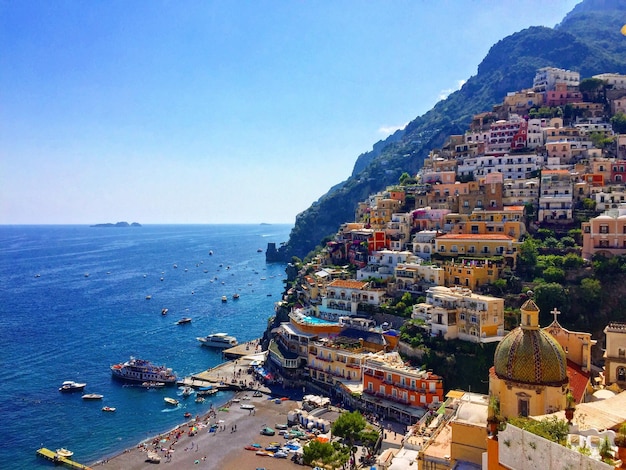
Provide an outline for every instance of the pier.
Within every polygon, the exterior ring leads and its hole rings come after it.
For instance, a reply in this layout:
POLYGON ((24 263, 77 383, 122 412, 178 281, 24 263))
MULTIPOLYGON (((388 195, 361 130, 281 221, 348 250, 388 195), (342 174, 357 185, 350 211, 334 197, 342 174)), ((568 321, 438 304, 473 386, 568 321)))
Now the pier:
POLYGON ((72 469, 91 470, 91 467, 89 467, 74 461, 69 458, 58 455, 57 453, 49 449, 45 448, 40 448, 42 449, 37 450, 37 455, 55 463, 56 464, 63 465, 67 467, 72 469))
MULTIPOLYGON (((268 351, 262 352, 258 346, 258 341, 250 341, 222 351, 224 356, 231 359, 210 369, 196 373, 179 381, 179 384, 196 388, 212 386, 221 390, 232 390, 239 391, 251 389, 250 382, 254 377, 249 374, 249 369, 256 365, 262 365, 265 361, 268 351)), ((256 387, 262 387, 259 383, 256 387)))

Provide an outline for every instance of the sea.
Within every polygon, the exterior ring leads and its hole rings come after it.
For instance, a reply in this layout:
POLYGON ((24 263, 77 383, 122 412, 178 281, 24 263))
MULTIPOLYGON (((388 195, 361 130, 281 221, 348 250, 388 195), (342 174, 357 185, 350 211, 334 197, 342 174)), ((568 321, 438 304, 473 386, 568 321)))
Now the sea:
POLYGON ((137 386, 127 386, 111 378, 110 366, 135 357, 172 368, 180 378, 211 368, 223 362, 222 352, 201 346, 196 338, 220 331, 236 336, 240 343, 261 338, 285 287, 285 264, 264 261, 268 241, 278 245, 289 238, 290 225, 261 224, 257 225, 145 225, 138 227, 44 226, 0 226, 0 416, 3 430, 0 448, 0 467, 16 469, 50 468, 54 466, 35 454, 42 446, 54 450, 64 447, 74 452, 73 460, 90 465, 185 422, 184 413, 200 414, 231 399, 231 392, 220 392, 201 404, 181 399, 182 407, 166 406, 163 397, 181 395, 177 387, 147 390, 137 386), (103 394, 103 400, 89 401, 81 399, 81 393, 60 393, 58 389, 66 379, 86 383, 85 392, 103 394), (179 325, 175 322, 184 317, 192 318, 191 323, 179 325), (102 412, 103 405, 117 408, 115 412, 102 412))

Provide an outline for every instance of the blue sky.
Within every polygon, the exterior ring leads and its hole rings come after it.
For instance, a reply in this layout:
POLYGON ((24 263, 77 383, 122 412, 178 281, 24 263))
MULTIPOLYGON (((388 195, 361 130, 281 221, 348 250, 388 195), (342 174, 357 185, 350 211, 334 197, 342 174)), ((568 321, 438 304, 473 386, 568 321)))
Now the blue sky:
POLYGON ((332 186, 348 177, 359 154, 424 112, 477 72, 477 66, 495 42, 532 25, 555 26, 580 0, 509 0, 209 1, 28 1, 0 1, 0 224, 86 224, 122 221, 148 223, 290 223, 332 186))

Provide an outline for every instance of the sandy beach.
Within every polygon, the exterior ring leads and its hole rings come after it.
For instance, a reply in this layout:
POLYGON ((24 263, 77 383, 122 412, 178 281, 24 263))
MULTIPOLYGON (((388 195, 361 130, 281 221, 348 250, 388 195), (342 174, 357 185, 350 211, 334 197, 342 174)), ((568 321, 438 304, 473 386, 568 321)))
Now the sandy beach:
POLYGON ((231 470, 254 469, 264 467, 273 470, 281 470, 303 468, 288 459, 280 459, 269 456, 258 456, 255 452, 243 449, 250 444, 257 443, 264 447, 273 442, 284 443, 283 435, 265 436, 260 434, 260 430, 266 425, 275 428, 276 423, 287 423, 287 415, 290 410, 300 407, 300 403, 290 400, 274 400, 267 397, 253 397, 251 392, 241 392, 236 396, 241 402, 232 402, 206 415, 190 421, 169 432, 156 437, 107 460, 91 464, 95 468, 134 470, 153 468, 158 464, 146 462, 148 451, 156 451, 161 458, 160 465, 172 468, 197 468, 231 470), (254 411, 240 408, 243 405, 255 405, 254 411), (211 431, 211 426, 216 424, 218 429, 211 431))

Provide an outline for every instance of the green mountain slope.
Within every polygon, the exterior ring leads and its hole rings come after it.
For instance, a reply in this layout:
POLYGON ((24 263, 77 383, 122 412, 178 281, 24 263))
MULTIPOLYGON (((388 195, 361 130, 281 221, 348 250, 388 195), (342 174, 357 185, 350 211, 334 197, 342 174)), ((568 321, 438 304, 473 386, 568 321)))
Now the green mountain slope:
POLYGON ((351 176, 331 189, 310 207, 298 215, 288 241, 279 251, 278 258, 289 261, 292 256, 304 257, 326 237, 335 233, 342 223, 353 220, 357 204, 372 194, 396 183, 403 172, 416 173, 431 149, 440 147, 448 136, 465 132, 474 114, 491 110, 493 105, 501 103, 507 92, 529 88, 538 68, 549 66, 579 71, 583 79, 603 72, 626 73, 626 37, 619 32, 626 19, 626 0, 585 0, 574 8, 556 28, 531 27, 507 37, 494 45, 479 66, 477 75, 469 78, 462 88, 436 104, 431 110, 409 123, 405 129, 374 145, 373 150, 358 156, 351 176))

